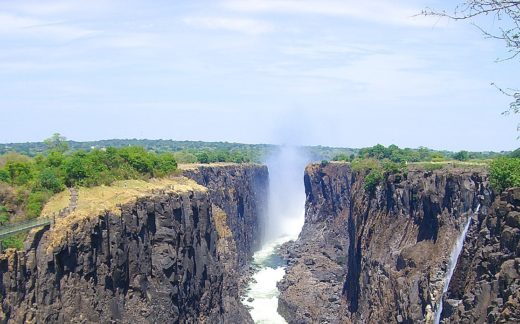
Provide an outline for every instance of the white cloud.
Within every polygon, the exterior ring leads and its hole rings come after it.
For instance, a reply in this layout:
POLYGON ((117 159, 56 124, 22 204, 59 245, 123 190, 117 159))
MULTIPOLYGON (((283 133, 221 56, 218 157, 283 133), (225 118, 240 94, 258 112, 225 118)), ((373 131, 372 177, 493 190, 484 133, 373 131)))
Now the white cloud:
POLYGON ((364 20, 377 23, 410 26, 421 26, 432 27, 437 21, 429 17, 414 17, 421 11, 422 7, 411 7, 396 3, 395 1, 381 0, 362 1, 356 0, 339 1, 335 0, 254 0, 247 1, 235 0, 226 0, 222 4, 225 8, 236 11, 254 13, 273 13, 296 14, 308 14, 332 16, 347 17, 364 20))
POLYGON ((50 37, 60 40, 69 40, 87 36, 93 33, 94 31, 58 22, 48 21, 12 14, 0 13, 0 34, 5 34, 11 36, 18 35, 31 36, 29 37, 42 38, 50 37))
POLYGON ((186 17, 182 21, 191 26, 202 28, 218 30, 223 30, 234 31, 249 34, 262 34, 271 32, 275 29, 272 24, 260 20, 237 18, 215 17, 186 17))

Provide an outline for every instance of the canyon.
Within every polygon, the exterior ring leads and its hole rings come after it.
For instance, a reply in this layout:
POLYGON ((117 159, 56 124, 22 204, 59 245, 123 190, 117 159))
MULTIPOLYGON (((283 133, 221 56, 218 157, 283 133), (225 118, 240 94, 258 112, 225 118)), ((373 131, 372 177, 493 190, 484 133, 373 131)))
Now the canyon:
MULTIPOLYGON (((348 163, 308 164, 299 180, 305 193, 305 217, 303 227, 297 239, 283 244, 279 252, 287 264, 284 277, 277 284, 279 290, 278 313, 289 323, 434 323, 437 312, 440 323, 514 323, 519 321, 520 283, 520 189, 509 189, 503 193, 495 193, 489 185, 487 171, 480 167, 452 167, 433 171, 411 166, 405 171, 389 175, 373 190, 367 190, 365 184, 366 170, 353 170, 348 163)), ((119 206, 117 212, 107 211, 72 223, 68 232, 59 234, 52 225, 31 232, 22 251, 8 250, 0 256, 0 292, 2 299, 0 323, 35 322, 110 322, 125 323, 148 322, 185 323, 254 323, 250 313, 242 301, 253 254, 265 244, 267 218, 276 219, 268 210, 270 171, 266 166, 251 164, 222 164, 218 165, 195 165, 183 168, 182 175, 188 185, 158 191, 119 206)))

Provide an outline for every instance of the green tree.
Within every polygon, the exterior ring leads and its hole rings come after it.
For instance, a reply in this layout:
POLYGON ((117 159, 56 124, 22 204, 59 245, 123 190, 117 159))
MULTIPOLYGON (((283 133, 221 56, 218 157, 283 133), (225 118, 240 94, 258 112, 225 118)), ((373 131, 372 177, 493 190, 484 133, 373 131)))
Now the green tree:
POLYGON ((468 152, 463 150, 464 151, 460 151, 453 155, 453 157, 455 160, 462 161, 467 161, 469 158, 469 154, 468 152))
POLYGON ((46 145, 48 150, 51 151, 55 151, 63 153, 64 152, 68 150, 68 145, 66 141, 66 137, 62 136, 58 133, 54 133, 51 137, 44 140, 44 142, 46 145))
POLYGON ((54 193, 58 193, 64 189, 64 184, 62 180, 56 173, 57 172, 53 169, 45 169, 40 172, 38 180, 41 187, 54 193))
POLYGON ((493 188, 499 193, 508 188, 512 187, 516 187, 520 186, 520 158, 515 158, 501 157, 492 161, 489 168, 490 172, 490 183, 493 188))
POLYGON ((27 218, 31 219, 35 218, 39 216, 42 210, 44 205, 49 198, 50 195, 48 193, 40 191, 35 191, 37 192, 31 192, 29 195, 27 202, 26 210, 26 214, 27 218))

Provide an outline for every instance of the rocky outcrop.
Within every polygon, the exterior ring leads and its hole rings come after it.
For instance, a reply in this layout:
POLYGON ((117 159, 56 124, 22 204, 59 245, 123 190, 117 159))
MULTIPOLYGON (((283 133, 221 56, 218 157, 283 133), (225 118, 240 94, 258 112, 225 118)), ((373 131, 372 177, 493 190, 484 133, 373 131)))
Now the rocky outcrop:
POLYGON ((432 322, 435 310, 441 298, 450 253, 468 218, 473 217, 478 205, 482 205, 478 217, 482 218, 488 216, 494 196, 488 186, 485 172, 459 169, 429 171, 413 170, 389 176, 372 192, 367 192, 364 187, 364 171, 351 171, 349 164, 331 163, 327 165, 311 165, 307 167, 304 180, 307 199, 306 204, 305 225, 297 241, 285 247, 285 254, 289 264, 286 276, 279 284, 280 291, 279 312, 291 323, 417 323, 432 322))
POLYGON ((32 233, 26 242, 26 251, 8 250, 0 256, 0 293, 2 298, 0 316, 0 322, 17 323, 25 322, 90 323, 252 323, 251 317, 239 301, 237 276, 229 275, 238 272, 239 257, 237 245, 249 243, 252 250, 258 231, 258 226, 248 232, 234 233, 235 223, 245 223, 232 219, 239 215, 250 222, 259 217, 267 188, 261 188, 268 182, 266 168, 258 166, 235 166, 233 175, 227 173, 230 168, 206 175, 208 182, 222 183, 220 190, 234 193, 227 196, 237 198, 226 202, 214 188, 175 192, 159 192, 122 205, 118 212, 107 212, 72 224, 73 230, 60 241, 55 240, 53 228, 44 228, 32 233), (244 175, 256 174, 258 189, 244 175), (235 235, 239 238, 247 237, 251 240, 235 240, 235 235))
POLYGON ((183 171, 184 176, 192 179, 201 185, 207 187, 210 191, 211 200, 228 215, 227 223, 232 233, 232 238, 238 247, 238 265, 243 266, 247 264, 252 255, 260 246, 264 224, 262 224, 266 211, 269 180, 268 170, 266 166, 253 164, 248 167, 235 164, 222 164, 216 166, 200 165, 188 168, 183 171))
POLYGON ((480 214, 471 227, 464 246, 464 250, 460 257, 444 303, 442 319, 445 323, 520 323, 520 187, 508 190, 498 197, 488 213, 480 214))

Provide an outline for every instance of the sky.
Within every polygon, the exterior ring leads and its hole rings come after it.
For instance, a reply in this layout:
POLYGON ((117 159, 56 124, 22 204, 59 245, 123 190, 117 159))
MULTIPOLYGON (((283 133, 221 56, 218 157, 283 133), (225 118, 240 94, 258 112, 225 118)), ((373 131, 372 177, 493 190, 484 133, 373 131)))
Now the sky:
MULTIPOLYGON (((492 82, 503 88, 518 88, 519 59, 496 62, 507 57, 503 42, 483 38, 478 29, 466 21, 453 21, 416 15, 426 8, 452 9, 455 2, 446 0, 302 0, 122 1, 0 0, 0 143, 40 141, 56 132, 77 141, 117 138, 138 138, 363 147, 378 144, 453 150, 512 150, 518 147, 517 116, 502 116, 512 100, 492 86, 492 82)), ((496 28, 500 23, 489 18, 475 21, 483 27, 496 28)))

